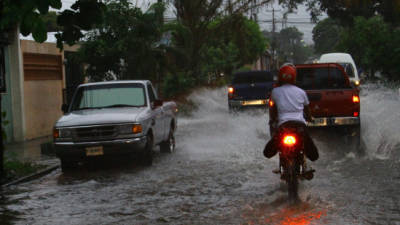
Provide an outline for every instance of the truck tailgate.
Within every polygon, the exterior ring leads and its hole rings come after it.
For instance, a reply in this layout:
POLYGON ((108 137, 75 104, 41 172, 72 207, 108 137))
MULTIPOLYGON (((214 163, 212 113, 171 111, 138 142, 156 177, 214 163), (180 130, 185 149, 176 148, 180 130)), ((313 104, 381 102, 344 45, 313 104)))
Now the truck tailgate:
POLYGON ((310 90, 306 91, 310 102, 310 107, 313 117, 321 117, 344 116, 354 116, 354 112, 359 112, 359 105, 353 102, 353 96, 357 96, 357 93, 350 89, 340 89, 336 90, 310 90))
POLYGON ((271 82, 269 83, 262 83, 242 84, 234 84, 233 87, 235 90, 235 97, 239 99, 267 99, 267 98, 271 91, 273 83, 271 82))

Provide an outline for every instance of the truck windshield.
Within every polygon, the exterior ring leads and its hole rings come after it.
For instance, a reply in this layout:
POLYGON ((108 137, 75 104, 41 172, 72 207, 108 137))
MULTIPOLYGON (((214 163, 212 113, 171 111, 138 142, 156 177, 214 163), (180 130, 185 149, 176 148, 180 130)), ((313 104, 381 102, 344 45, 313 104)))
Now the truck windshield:
POLYGON ((146 106, 146 101, 144 87, 142 84, 125 84, 118 83, 116 84, 108 84, 102 85, 86 86, 78 89, 76 94, 72 102, 72 111, 76 110, 89 109, 99 108, 120 107, 139 107, 146 106))

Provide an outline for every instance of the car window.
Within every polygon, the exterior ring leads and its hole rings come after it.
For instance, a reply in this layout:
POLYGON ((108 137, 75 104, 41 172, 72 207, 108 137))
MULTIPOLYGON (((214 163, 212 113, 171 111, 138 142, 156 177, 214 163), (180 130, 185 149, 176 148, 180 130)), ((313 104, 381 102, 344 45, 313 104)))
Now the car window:
POLYGON ((337 68, 301 68, 297 69, 297 74, 298 72, 296 83, 300 88, 308 90, 323 89, 338 89, 345 88, 349 87, 346 82, 345 78, 342 73, 342 71, 337 68))
POLYGON ((86 86, 78 89, 76 94, 73 100, 72 106, 72 110, 86 109, 95 108, 102 108, 114 106, 127 106, 138 107, 146 105, 145 94, 143 85, 139 84, 108 84, 106 85, 86 86))
POLYGON ((349 77, 354 78, 355 76, 354 70, 352 64, 348 63, 340 63, 341 67, 342 66, 349 77))
POLYGON ((149 99, 151 103, 155 101, 156 99, 153 89, 151 86, 151 85, 148 84, 147 87, 149 94, 149 99))
POLYGON ((342 71, 337 68, 330 68, 331 83, 331 87, 334 88, 345 88, 346 86, 346 82, 345 78, 342 73, 342 71))
POLYGON ((271 73, 267 72, 263 73, 243 73, 235 74, 233 82, 233 84, 237 84, 256 83, 260 83, 271 82, 273 81, 273 77, 271 73))
POLYGON ((303 69, 298 69, 297 72, 298 72, 296 81, 297 85, 298 86, 303 89, 313 89, 313 77, 314 77, 312 68, 301 68, 303 69))

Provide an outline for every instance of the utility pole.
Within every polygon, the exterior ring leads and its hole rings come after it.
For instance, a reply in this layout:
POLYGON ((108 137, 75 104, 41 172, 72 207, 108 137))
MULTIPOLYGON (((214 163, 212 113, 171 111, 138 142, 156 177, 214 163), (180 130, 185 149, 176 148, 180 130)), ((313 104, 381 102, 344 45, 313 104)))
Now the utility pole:
MULTIPOLYGON (((276 65, 275 57, 276 45, 277 44, 276 39, 276 34, 275 36, 276 31, 276 27, 275 12, 278 12, 282 10, 275 10, 273 7, 272 10, 267 10, 267 12, 272 12, 272 27, 271 38, 272 40, 271 47, 272 65, 276 65)), ((275 69, 277 69, 277 66, 275 66, 275 69)))

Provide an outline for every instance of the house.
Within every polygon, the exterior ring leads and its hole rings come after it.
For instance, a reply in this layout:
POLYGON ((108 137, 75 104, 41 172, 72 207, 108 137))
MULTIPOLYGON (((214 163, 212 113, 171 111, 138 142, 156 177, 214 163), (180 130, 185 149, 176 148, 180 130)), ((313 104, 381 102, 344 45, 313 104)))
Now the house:
POLYGON ((66 54, 77 51, 79 46, 64 46, 64 50, 60 51, 56 46, 54 35, 49 35, 49 41, 42 43, 34 42, 31 37, 23 37, 19 35, 19 30, 16 29, 11 32, 9 45, 2 45, 0 48, 4 54, 0 56, 4 66, 6 90, 2 95, 2 110, 6 115, 5 119, 9 124, 3 126, 7 137, 6 142, 19 142, 52 135, 53 126, 57 119, 62 115, 61 106, 66 97, 65 91, 68 85, 66 71, 72 70, 66 66, 66 54))

